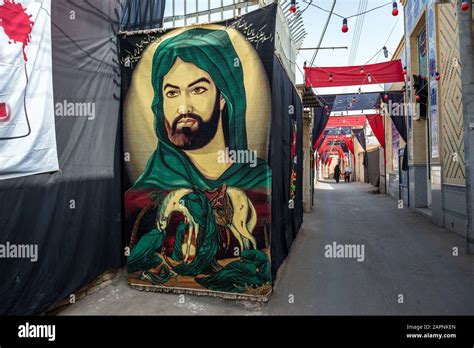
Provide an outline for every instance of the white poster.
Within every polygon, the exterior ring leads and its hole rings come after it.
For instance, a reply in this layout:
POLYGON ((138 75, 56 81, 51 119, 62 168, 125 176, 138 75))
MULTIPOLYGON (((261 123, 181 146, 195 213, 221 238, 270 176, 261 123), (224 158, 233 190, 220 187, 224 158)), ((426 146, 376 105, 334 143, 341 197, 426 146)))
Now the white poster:
POLYGON ((56 146, 53 97, 50 0, 0 0, 0 180, 10 178, 55 171, 59 169, 56 146))

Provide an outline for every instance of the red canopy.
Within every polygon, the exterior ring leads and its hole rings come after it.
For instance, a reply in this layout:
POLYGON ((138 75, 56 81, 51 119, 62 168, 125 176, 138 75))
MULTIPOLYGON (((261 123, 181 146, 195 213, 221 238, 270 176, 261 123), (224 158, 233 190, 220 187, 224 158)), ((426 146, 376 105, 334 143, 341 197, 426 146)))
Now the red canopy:
POLYGON ((384 125, 382 117, 379 113, 378 115, 368 115, 367 118, 370 125, 374 134, 382 147, 385 148, 385 140, 384 125))
POLYGON ((307 87, 334 87, 373 84, 392 83, 405 81, 401 60, 396 60, 387 62, 368 65, 356 66, 328 67, 305 67, 305 79, 307 87))
POLYGON ((329 118, 326 128, 345 127, 362 127, 365 125, 366 119, 365 115, 363 116, 333 116, 329 117, 329 118))
POLYGON ((354 155, 355 155, 354 148, 354 144, 352 138, 344 138, 344 141, 348 148, 350 152, 354 155))
POLYGON ((380 114, 378 115, 368 115, 367 118, 370 125, 376 137, 380 144, 384 149, 384 164, 386 164, 386 160, 385 141, 385 136, 384 125, 383 120, 381 115, 380 114))

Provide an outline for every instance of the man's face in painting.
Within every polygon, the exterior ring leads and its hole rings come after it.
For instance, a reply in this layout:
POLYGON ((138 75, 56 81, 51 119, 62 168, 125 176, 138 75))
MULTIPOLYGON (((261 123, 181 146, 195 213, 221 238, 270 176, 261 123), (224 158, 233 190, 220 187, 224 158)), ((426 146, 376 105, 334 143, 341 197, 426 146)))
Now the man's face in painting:
POLYGON ((163 107, 165 119, 165 126, 170 142, 179 149, 186 150, 194 150, 199 149, 207 145, 215 136, 218 129, 221 113, 226 104, 210 75, 205 71, 201 69, 194 64, 185 62, 178 58, 168 73, 164 76, 162 93, 163 95, 163 107))

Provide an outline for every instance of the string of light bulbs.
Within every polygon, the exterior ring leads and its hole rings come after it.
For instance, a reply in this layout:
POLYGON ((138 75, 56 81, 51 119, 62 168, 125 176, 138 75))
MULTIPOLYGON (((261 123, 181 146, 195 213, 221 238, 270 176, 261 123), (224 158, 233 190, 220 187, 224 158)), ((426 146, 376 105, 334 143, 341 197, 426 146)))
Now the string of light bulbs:
MULTIPOLYGON (((387 6, 392 4, 392 16, 398 16, 399 12, 397 0, 394 0, 390 2, 383 5, 378 6, 366 11, 349 16, 343 16, 335 12, 331 13, 334 15, 342 19, 343 23, 341 30, 344 34, 345 33, 349 32, 348 19, 364 15, 371 12, 387 6)), ((306 11, 306 9, 310 6, 317 8, 325 12, 330 12, 330 11, 312 3, 312 0, 302 0, 303 3, 307 4, 307 6, 302 12, 306 11)), ((461 11, 468 11, 470 7, 469 1, 463 0, 461 4, 461 11)), ((296 0, 291 0, 290 12, 294 14, 297 13, 296 0)))

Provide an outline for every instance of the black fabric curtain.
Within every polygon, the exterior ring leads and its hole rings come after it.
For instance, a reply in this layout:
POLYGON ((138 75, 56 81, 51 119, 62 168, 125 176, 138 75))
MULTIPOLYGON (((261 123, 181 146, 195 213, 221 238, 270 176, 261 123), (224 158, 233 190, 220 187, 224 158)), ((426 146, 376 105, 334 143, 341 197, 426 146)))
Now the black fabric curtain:
POLYGON ((352 130, 354 134, 358 140, 364 151, 366 151, 366 143, 365 134, 363 129, 354 129, 352 130))
POLYGON ((301 226, 303 219, 302 188, 303 184, 303 111, 299 95, 279 60, 275 57, 273 65, 272 104, 273 115, 272 120, 272 131, 270 143, 270 166, 272 170, 272 219, 271 223, 272 233, 271 244, 272 266, 272 275, 274 280, 278 269, 288 254, 291 247, 301 226), (296 120, 297 126, 297 188, 294 209, 290 209, 289 204, 291 161, 290 155, 292 140, 292 120, 296 120), (294 115, 288 115, 289 105, 293 105, 295 109, 294 115))
POLYGON ((367 153, 367 162, 366 179, 365 181, 373 185, 374 186, 379 186, 380 180, 380 169, 379 165, 380 159, 380 153, 379 155, 380 148, 378 148, 372 151, 368 152, 367 153))
POLYGON ((407 128, 405 118, 402 114, 402 116, 391 116, 391 119, 395 126, 397 130, 405 142, 407 141, 407 128))
POLYGON ((340 144, 344 153, 348 153, 349 151, 348 146, 347 148, 346 142, 345 144, 344 142, 340 144))
POLYGON ((123 17, 122 15, 120 30, 123 31, 131 31, 149 29, 158 28, 162 27, 165 8, 166 0, 123 0, 124 4, 123 17))
MULTIPOLYGON (((403 106, 396 108, 396 111, 394 107, 390 112, 391 116, 390 117, 396 128, 402 138, 406 143, 405 149, 404 150, 404 154, 402 162, 402 170, 408 170, 408 152, 407 131, 406 118, 404 112, 403 106), (394 115, 395 111, 397 113, 394 115)), ((397 103, 398 104, 403 102, 404 98, 404 94, 388 94, 393 103, 397 103)))
POLYGON ((327 123, 328 123, 329 117, 326 112, 326 110, 322 107, 315 107, 317 108, 313 108, 314 116, 314 126, 312 135, 313 143, 312 145, 316 144, 315 143, 323 132, 326 127, 327 123))
POLYGON ((429 83, 427 79, 419 75, 413 75, 413 85, 416 96, 417 94, 420 98, 420 99, 418 103, 420 107, 419 114, 420 112, 420 118, 425 119, 427 118, 428 92, 429 94, 429 83))
POLYGON ((314 126, 312 136, 313 142, 313 146, 325 129, 329 119, 329 115, 332 110, 334 102, 336 95, 330 95, 328 96, 324 96, 324 99, 321 99, 321 103, 325 103, 319 107, 313 108, 314 118, 314 126))
POLYGON ((122 15, 123 4, 119 0, 59 1, 54 0, 51 7, 54 103, 85 103, 95 111, 92 117, 56 117, 55 121, 60 172, 38 175, 17 179, 0 181, 0 243, 38 244, 38 261, 33 263, 28 260, 8 259, 0 261, 0 314, 19 315, 40 314, 57 301, 66 298, 105 271, 122 266, 124 260, 121 230, 121 160, 119 110, 120 104, 119 65, 116 39, 122 15), (75 12, 76 20, 70 20, 71 11, 75 12))
MULTIPOLYGON (((363 164, 363 165, 366 169, 368 166, 368 158, 366 148, 366 142, 364 129, 353 129, 352 131, 359 143, 362 147, 364 151, 363 164)), ((365 179, 365 181, 368 182, 368 178, 366 174, 365 179)))

